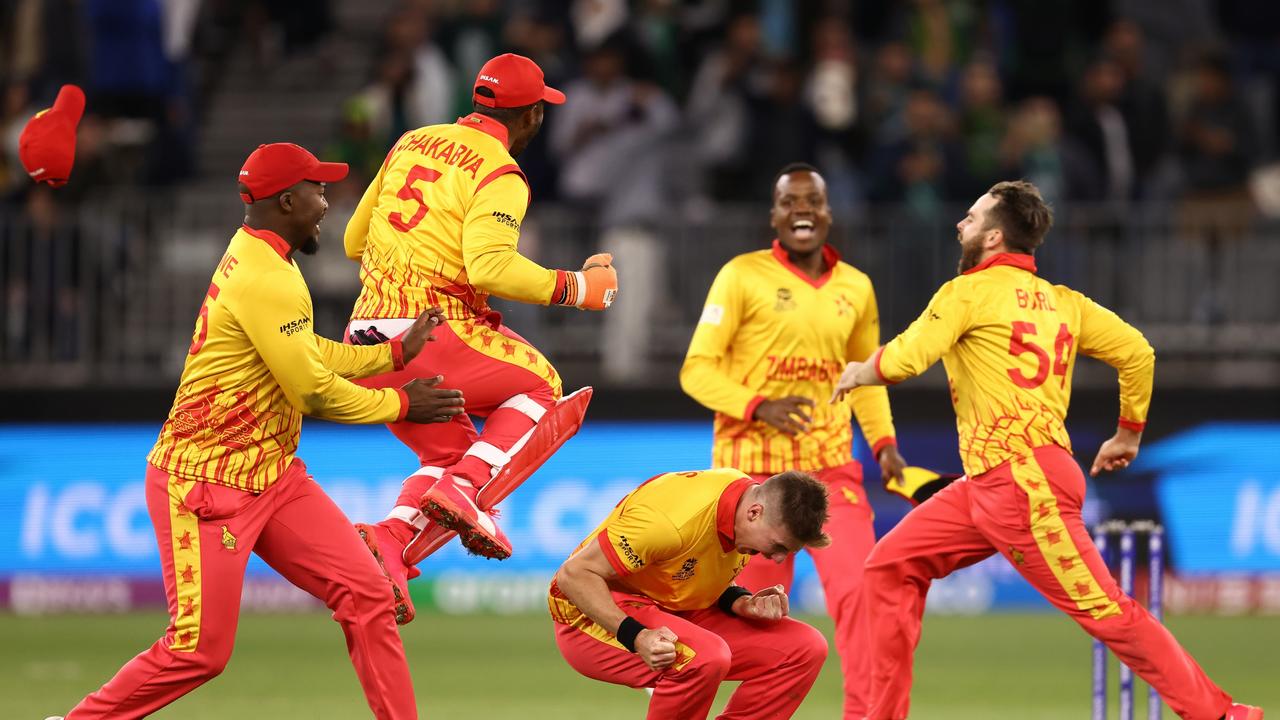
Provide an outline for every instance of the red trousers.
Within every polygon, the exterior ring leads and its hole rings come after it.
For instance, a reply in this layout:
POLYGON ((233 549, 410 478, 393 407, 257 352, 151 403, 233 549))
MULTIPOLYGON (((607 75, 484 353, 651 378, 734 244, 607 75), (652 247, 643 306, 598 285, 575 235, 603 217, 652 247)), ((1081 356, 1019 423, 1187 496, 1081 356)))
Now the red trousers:
MULTIPOLYGON (((855 461, 839 467, 826 469, 814 474, 828 486, 830 516, 824 530, 832 539, 831 545, 825 548, 808 550, 821 580, 827 609, 835 624, 835 645, 841 661, 844 692, 844 719, 859 720, 866 715, 870 685, 870 663, 867 648, 870 643, 870 621, 863 595, 863 570, 865 561, 875 543, 872 509, 863 486, 861 466, 855 461)), ((777 564, 762 556, 754 556, 737 578, 737 583, 753 591, 780 583, 790 591, 793 576, 793 558, 777 564)), ((754 479, 763 481, 768 475, 753 475, 754 479)))
POLYGON ((563 656, 576 671, 589 678, 632 687, 654 689, 647 716, 648 720, 704 720, 710 711, 721 681, 742 681, 718 719, 782 720, 791 717, 804 699, 820 671, 827 654, 826 640, 817 629, 789 617, 777 622, 750 621, 726 614, 718 608, 672 613, 657 606, 648 598, 615 593, 615 598, 630 616, 650 628, 667 627, 676 634, 679 658, 675 666, 662 671, 650 670, 637 654, 627 651, 616 639, 595 627, 593 633, 556 622, 556 642, 563 656))
POLYGON ((124 666, 110 681, 80 702, 66 717, 70 720, 140 718, 159 710, 221 673, 232 653, 246 564, 253 551, 289 581, 325 602, 344 632, 350 657, 375 718, 408 720, 417 716, 411 678, 394 618, 387 610, 393 601, 390 587, 370 552, 353 529, 349 520, 306 472, 303 462, 297 461, 262 495, 202 482, 178 480, 150 465, 146 477, 146 501, 157 536, 171 621, 164 637, 124 666))
MULTIPOLYGON (((1056 446, 1047 446, 974 477, 955 482, 913 510, 877 544, 867 562, 865 584, 873 624, 871 720, 907 718, 912 677, 912 654, 920 639, 922 615, 930 582, 999 552, 1044 596, 1091 635, 1101 640, 1125 663, 1154 688, 1178 716, 1190 720, 1219 720, 1231 705, 1231 698, 1208 678, 1195 661, 1148 611, 1120 590, 1093 543, 1080 515, 1085 493, 1085 479, 1071 454, 1056 446)), ((1033 669, 1037 650, 1028 650, 1027 664, 1033 669)), ((1040 652, 1061 652, 1060 648, 1040 648, 1040 652)))
MULTIPOLYGON (((415 378, 445 377, 440 386, 463 391, 467 412, 440 424, 393 423, 388 425, 393 434, 418 455, 422 470, 406 479, 396 505, 417 510, 420 497, 444 473, 465 478, 477 487, 483 486, 519 446, 545 411, 561 397, 561 381, 554 367, 536 349, 507 327, 483 322, 453 320, 437 327, 430 342, 404 369, 356 381, 367 387, 399 387, 415 378), (486 417, 483 432, 478 434, 469 415, 486 417)), ((407 329, 406 321, 353 321, 349 327, 394 327, 398 336, 407 329)))

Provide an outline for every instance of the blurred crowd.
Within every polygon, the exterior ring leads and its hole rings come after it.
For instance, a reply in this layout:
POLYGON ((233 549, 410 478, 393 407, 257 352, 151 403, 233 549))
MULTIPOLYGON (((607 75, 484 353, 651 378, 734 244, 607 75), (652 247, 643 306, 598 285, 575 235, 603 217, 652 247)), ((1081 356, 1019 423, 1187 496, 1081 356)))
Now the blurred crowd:
POLYGON ((398 4, 387 21, 369 85, 346 101, 332 156, 347 160, 368 179, 400 132, 469 113, 471 81, 485 58, 508 49, 533 57, 568 96, 567 105, 548 112, 545 133, 522 160, 540 201, 555 199, 600 210, 607 224, 634 222, 702 203, 767 199, 772 173, 789 161, 810 161, 825 171, 836 208, 855 209, 870 203, 904 204, 926 214, 947 202, 967 202, 999 178, 1024 177, 1036 182, 1054 202, 1121 203, 1194 197, 1245 202, 1250 172, 1273 157, 1280 137, 1280 5, 1272 0, 903 0, 896 2, 757 0, 579 0, 571 2, 437 2, 406 0, 398 4))
MULTIPOLYGON (((361 88, 359 72, 312 116, 333 129, 323 156, 352 164, 351 178, 329 190, 336 217, 353 205, 402 132, 470 113, 472 80, 485 59, 508 50, 534 58, 569 100, 547 112, 544 130, 519 160, 534 189, 534 212, 559 207, 593 231, 583 243, 629 258, 619 266, 628 301, 609 313, 602 365, 619 378, 642 377, 655 313, 660 313, 672 222, 711 227, 726 203, 767 203, 775 170, 801 160, 821 168, 837 215, 858 219, 882 207, 935 226, 999 179, 1033 180, 1059 209, 1081 206, 1119 218, 1135 207, 1173 208, 1179 226, 1217 242, 1243 236, 1259 207, 1280 217, 1280 2, 1269 0, 350 0, 0 0, 0 321, 4 355, 28 342, 32 328, 74 323, 85 301, 81 265, 112 274, 99 256, 126 255, 97 240, 98 225, 68 217, 83 201, 124 196, 161 206, 203 177, 198 150, 232 54, 264 70, 287 56, 310 64, 323 82, 335 67, 370 69, 361 88), (89 96, 70 185, 55 191, 31 184, 16 158, 20 128, 68 82, 80 84, 89 96), (334 52, 353 17, 383 24, 355 57, 334 52)), ((146 228, 117 235, 156 246, 163 240, 146 228)), ((526 251, 538 257, 537 222, 527 225, 526 251)), ((74 344, 54 354, 75 357, 74 344)))

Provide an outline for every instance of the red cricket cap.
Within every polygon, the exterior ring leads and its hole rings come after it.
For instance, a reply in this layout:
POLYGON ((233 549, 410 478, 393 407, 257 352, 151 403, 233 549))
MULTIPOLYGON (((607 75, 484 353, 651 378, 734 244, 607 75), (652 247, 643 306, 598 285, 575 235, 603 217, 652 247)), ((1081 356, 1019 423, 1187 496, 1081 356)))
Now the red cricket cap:
POLYGON ((63 186, 69 178, 74 163, 77 128, 85 107, 85 95, 79 87, 68 84, 61 87, 52 108, 41 111, 28 121, 19 137, 19 156, 22 164, 34 181, 46 183, 53 187, 63 186))
POLYGON ((473 100, 482 106, 500 108, 509 108, 527 106, 541 100, 554 104, 562 104, 565 100, 564 94, 560 91, 545 85, 543 72, 533 60, 520 55, 507 53, 493 58, 483 66, 477 76, 473 92, 473 100), (480 93, 481 89, 488 90, 485 94, 480 93))
POLYGON ((246 186, 249 192, 240 192, 242 200, 247 204, 271 197, 302 181, 322 183, 336 182, 346 177, 349 168, 346 163, 322 162, 304 148, 292 143, 273 143, 261 145, 249 155, 239 173, 239 182, 246 186))

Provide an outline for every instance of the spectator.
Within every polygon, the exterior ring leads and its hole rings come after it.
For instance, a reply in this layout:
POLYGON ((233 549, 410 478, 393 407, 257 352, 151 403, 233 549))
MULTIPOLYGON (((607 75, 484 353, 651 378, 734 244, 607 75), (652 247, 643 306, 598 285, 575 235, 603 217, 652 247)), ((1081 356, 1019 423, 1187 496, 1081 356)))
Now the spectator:
POLYGON ((914 60, 908 47, 900 42, 893 41, 882 44, 876 51, 874 66, 867 85, 865 108, 867 123, 876 144, 882 144, 904 134, 904 112, 915 75, 914 60))
POLYGON ((1116 64, 1122 73, 1124 82, 1119 102, 1119 108, 1130 131, 1130 143, 1135 169, 1135 193, 1137 197, 1150 197, 1157 179, 1154 175, 1170 151, 1170 123, 1167 100, 1161 83, 1154 79, 1148 69, 1146 43, 1140 27, 1130 20, 1122 19, 1112 24, 1104 38, 1104 56, 1116 64))
POLYGON ((620 45, 609 43, 589 52, 583 62, 584 77, 565 86, 566 101, 552 129, 551 150, 561 161, 560 191, 563 198, 600 207, 606 224, 616 224, 656 217, 665 208, 660 197, 662 179, 657 166, 649 167, 649 160, 662 153, 658 145, 675 126, 678 118, 674 102, 655 85, 637 81, 628 75, 625 54, 620 45), (619 168, 628 168, 624 182, 618 173, 619 168))
POLYGON ((1238 94, 1225 57, 1218 53, 1208 53, 1199 59, 1195 67, 1191 102, 1178 133, 1178 149, 1186 176, 1187 196, 1194 198, 1219 197, 1237 199, 1244 194, 1254 150, 1255 138, 1249 110, 1238 94))
POLYGON ((1101 171, 1092 163, 1088 154, 1063 135, 1061 115, 1055 102, 1047 97, 1034 97, 1021 102, 1010 121, 1007 133, 1001 146, 1002 176, 1023 178, 1037 186, 1045 200, 1051 205, 1058 207, 1071 200, 1100 201, 1101 171))
POLYGON ((618 43, 610 42, 588 53, 584 60, 584 77, 565 86, 566 101, 551 131, 550 149, 563 161, 560 182, 561 196, 588 208, 598 208, 604 229, 602 248, 628 260, 618 264, 619 283, 627 287, 628 301, 606 315, 602 348, 604 373, 613 381, 623 383, 642 379, 648 371, 649 349, 665 254, 661 241, 647 226, 660 219, 669 206, 662 195, 669 138, 679 119, 675 103, 657 86, 628 76, 624 51, 618 43))
POLYGON ((1090 156, 1092 164, 1101 170, 1102 186, 1096 197, 1115 203, 1126 203, 1135 194, 1137 170, 1133 149, 1133 133, 1121 108, 1124 86, 1124 76, 1120 67, 1109 59, 1098 59, 1085 70, 1080 87, 1079 103, 1075 105, 1069 121, 1069 134, 1090 156))
POLYGON ((964 170, 963 149, 954 139, 952 118, 938 96, 931 90, 918 89, 911 92, 904 108, 904 124, 902 136, 875 149, 871 161, 873 198, 882 202, 905 203, 911 213, 921 217, 932 217, 944 202, 961 199, 969 186, 964 170))
POLYGON ((812 37, 814 61, 805 85, 805 102, 817 126, 815 158, 828 182, 829 204, 836 210, 846 210, 860 204, 865 192, 856 161, 860 154, 863 140, 864 118, 860 101, 861 80, 856 47, 849 25, 839 17, 828 17, 814 23, 812 37))
POLYGON ((1197 321, 1216 324, 1226 320, 1226 297, 1229 278, 1225 273, 1223 245, 1241 240, 1248 233, 1255 211, 1247 183, 1255 156, 1256 141, 1250 112, 1238 93, 1224 54, 1212 51, 1200 57, 1195 66, 1191 101, 1176 136, 1186 183, 1179 211, 1179 224, 1184 235, 1193 242, 1203 258, 1201 284, 1189 292, 1196 298, 1192 316, 1197 321))
POLYGON ((723 44, 704 58, 694 77, 687 111, 695 156, 706 172, 706 193, 716 200, 745 200, 754 194, 741 180, 749 176, 752 166, 748 148, 751 101, 764 94, 768 81, 768 72, 761 53, 761 33, 759 20, 755 15, 741 14, 730 20, 723 44))
POLYGON ((986 59, 975 59, 961 70, 959 93, 959 133, 963 144, 966 173, 972 182, 969 195, 981 194, 1001 178, 999 147, 1005 134, 1007 112, 1003 102, 1003 88, 994 63, 986 59))
POLYGON ((761 200, 771 197, 773 180, 776 169, 792 162, 815 162, 819 127, 809 106, 802 102, 803 79, 798 66, 793 61, 779 60, 771 63, 766 95, 755 99, 750 105, 748 147, 752 148, 750 155, 750 172, 743 177, 747 179, 749 197, 761 200))

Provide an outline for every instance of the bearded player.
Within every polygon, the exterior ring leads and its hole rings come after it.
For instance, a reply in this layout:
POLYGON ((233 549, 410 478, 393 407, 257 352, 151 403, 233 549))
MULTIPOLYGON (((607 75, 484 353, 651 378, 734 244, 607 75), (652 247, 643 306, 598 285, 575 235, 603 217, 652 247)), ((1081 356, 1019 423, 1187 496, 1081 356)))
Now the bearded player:
MULTIPOLYGON (((777 174, 770 220, 777 237, 772 248, 741 255, 724 266, 712 285, 680 375, 685 392, 715 412, 713 466, 738 468, 759 481, 790 467, 811 473, 825 484, 830 497, 830 519, 823 530, 833 539, 830 547, 808 548, 824 588, 827 609, 835 621, 835 636, 844 676, 844 718, 863 718, 867 707, 869 667, 865 650, 870 638, 862 591, 863 564, 875 541, 872 510, 863 486, 861 465, 852 458, 851 409, 876 455, 885 482, 901 477, 905 463, 898 452, 886 389, 868 388, 851 393, 850 403, 833 406, 825 403, 846 361, 868 359, 880 343, 878 310, 872 283, 864 273, 840 260, 840 254, 826 242, 832 220, 823 177, 810 165, 792 163, 777 174)), ((776 564, 756 555, 738 577, 738 583, 754 591, 778 584, 790 588, 793 572, 793 557, 776 564)))
POLYGON ((605 310, 616 294, 617 280, 609 255, 593 255, 579 271, 545 269, 517 252, 520 226, 531 197, 527 181, 514 160, 541 128, 545 103, 562 104, 565 95, 545 85, 542 71, 528 58, 506 53, 487 62, 474 82, 473 113, 452 124, 428 126, 406 133, 395 145, 360 202, 344 233, 347 256, 359 261, 362 287, 348 329, 350 342, 366 344, 402 334, 422 310, 439 304, 447 321, 437 328, 432 348, 402 370, 362 381, 373 387, 397 387, 410 378, 444 376, 449 387, 463 390, 467 413, 486 418, 480 434, 465 413, 425 434, 410 423, 390 423, 390 430, 417 454, 422 467, 406 480, 390 514, 379 524, 356 526, 397 587, 397 621, 408 622, 414 615, 404 584, 418 562, 457 532, 470 552, 500 560, 510 555, 512 547, 487 510, 528 476, 579 427, 590 391, 585 389, 561 401, 561 378, 543 355, 506 326, 488 304, 490 295, 527 303, 605 310))
POLYGON ((1040 279, 1033 255, 1052 225, 1052 214, 1035 185, 1021 181, 998 183, 976 201, 957 226, 961 247, 960 276, 942 285, 918 320, 866 362, 848 364, 831 401, 853 388, 895 383, 921 374, 941 357, 948 375, 959 430, 960 452, 967 478, 951 483, 906 516, 874 549, 867 561, 865 582, 870 611, 877 619, 872 631, 872 720, 907 718, 914 649, 918 641, 929 583, 999 552, 1049 600, 1148 682, 1180 717, 1192 720, 1262 720, 1262 709, 1238 704, 1213 683, 1164 626, 1116 585, 1081 518, 1086 482, 1073 456, 1064 423, 1077 353, 1096 357, 1119 370, 1120 418, 1116 434, 1101 446, 1090 473, 1126 467, 1136 457, 1149 406, 1154 370, 1154 351, 1139 331, 1077 291, 1040 279))

